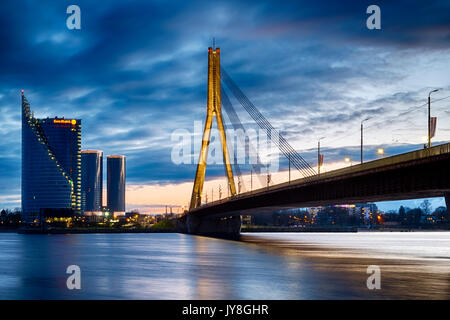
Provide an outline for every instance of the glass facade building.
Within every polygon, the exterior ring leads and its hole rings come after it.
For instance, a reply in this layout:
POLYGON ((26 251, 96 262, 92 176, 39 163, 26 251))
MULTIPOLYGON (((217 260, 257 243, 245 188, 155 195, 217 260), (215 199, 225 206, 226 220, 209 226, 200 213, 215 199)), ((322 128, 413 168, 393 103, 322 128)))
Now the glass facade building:
POLYGON ((82 193, 82 212, 102 212, 103 194, 103 152, 95 150, 85 150, 81 152, 82 182, 81 195, 82 193))
POLYGON ((112 155, 107 157, 107 205, 108 209, 112 212, 125 212, 125 156, 119 155, 112 155))
POLYGON ((24 221, 29 222, 38 217, 41 210, 48 209, 65 211, 70 210, 75 215, 81 214, 81 119, 52 118, 42 119, 36 119, 31 111, 29 104, 22 91, 22 211, 24 221))

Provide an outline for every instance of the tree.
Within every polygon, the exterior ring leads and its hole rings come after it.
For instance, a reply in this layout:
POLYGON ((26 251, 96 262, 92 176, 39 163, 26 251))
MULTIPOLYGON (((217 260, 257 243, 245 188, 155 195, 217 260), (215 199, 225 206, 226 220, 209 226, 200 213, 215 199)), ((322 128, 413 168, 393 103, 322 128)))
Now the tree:
POLYGON ((6 221, 7 217, 7 212, 3 209, 0 214, 0 220, 2 224, 6 221))
POLYGON ((438 221, 446 221, 447 213, 447 208, 443 206, 441 206, 437 208, 436 209, 432 214, 436 219, 438 221))
POLYGON ((416 209, 412 209, 407 212, 407 224, 411 226, 419 226, 421 221, 421 218, 423 213, 421 209, 419 208, 414 208, 416 209))
POLYGON ((426 199, 427 200, 425 200, 421 203, 420 208, 422 209, 423 213, 427 215, 431 214, 431 210, 432 208, 431 203, 430 201, 426 199))
POLYGON ((399 209, 399 219, 400 223, 405 224, 406 220, 406 211, 404 207, 402 205, 399 209))

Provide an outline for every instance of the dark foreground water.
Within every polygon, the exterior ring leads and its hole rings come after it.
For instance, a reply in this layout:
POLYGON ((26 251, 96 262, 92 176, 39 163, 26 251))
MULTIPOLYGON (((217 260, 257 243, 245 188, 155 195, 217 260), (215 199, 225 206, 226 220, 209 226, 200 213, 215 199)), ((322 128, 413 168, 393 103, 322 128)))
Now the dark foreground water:
POLYGON ((351 299, 366 298, 370 299, 405 298, 450 299, 450 233, 412 232, 408 233, 366 233, 244 234, 241 242, 178 234, 87 234, 65 235, 21 235, 13 233, 0 233, 0 299, 351 299), (81 290, 68 290, 66 268, 70 265, 78 265, 81 270, 81 290), (381 271, 381 290, 369 290, 366 285, 368 265, 378 265, 381 271))

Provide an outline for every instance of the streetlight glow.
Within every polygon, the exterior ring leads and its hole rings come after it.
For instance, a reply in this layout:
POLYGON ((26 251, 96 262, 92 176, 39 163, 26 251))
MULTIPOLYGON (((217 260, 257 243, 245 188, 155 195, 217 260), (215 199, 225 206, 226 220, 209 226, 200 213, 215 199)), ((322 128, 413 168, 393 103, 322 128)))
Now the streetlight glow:
POLYGON ((323 164, 322 162, 321 164, 321 160, 320 145, 320 141, 326 137, 320 137, 318 140, 318 173, 320 176, 320 170, 323 164))
POLYGON ((377 150, 377 154, 382 155, 384 154, 384 149, 382 148, 378 148, 377 150))

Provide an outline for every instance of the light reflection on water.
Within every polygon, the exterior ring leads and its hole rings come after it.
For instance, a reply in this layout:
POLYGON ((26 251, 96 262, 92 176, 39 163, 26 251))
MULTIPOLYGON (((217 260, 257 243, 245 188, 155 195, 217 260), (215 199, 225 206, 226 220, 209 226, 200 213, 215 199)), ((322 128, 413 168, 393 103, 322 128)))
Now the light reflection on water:
POLYGON ((241 242, 178 234, 87 234, 65 235, 22 235, 11 233, 0 233, 0 299, 336 299, 359 298, 449 298, 450 276, 450 233, 412 233, 396 234, 392 233, 324 234, 244 234, 241 242), (382 290, 376 292, 366 289, 366 269, 369 264, 379 264, 382 270, 382 290), (66 289, 66 267, 73 264, 79 265, 82 273, 82 289, 78 291, 66 289))
POLYGON ((388 257, 410 259, 450 259, 450 232, 360 232, 356 233, 252 233, 248 233, 244 234, 248 241, 254 242, 261 238, 264 243, 273 243, 281 240, 286 246, 295 246, 299 245, 320 248, 332 248, 341 249, 336 253, 341 253, 344 251, 356 251, 359 257, 363 254, 372 257, 378 254, 381 257, 386 258, 388 257))

